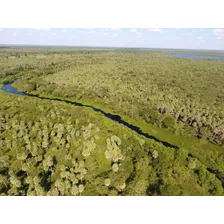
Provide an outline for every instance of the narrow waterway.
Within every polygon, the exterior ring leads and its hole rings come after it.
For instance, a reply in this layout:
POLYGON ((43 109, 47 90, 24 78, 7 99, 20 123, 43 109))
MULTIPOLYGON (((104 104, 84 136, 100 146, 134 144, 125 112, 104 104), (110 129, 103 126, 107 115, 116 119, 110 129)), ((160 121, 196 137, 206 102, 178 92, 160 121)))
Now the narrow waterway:
POLYGON ((9 93, 17 95, 34 97, 37 98, 47 100, 64 102, 70 104, 77 106, 82 107, 90 108, 97 112, 102 114, 109 119, 124 125, 125 126, 139 134, 149 139, 151 139, 164 145, 164 146, 176 149, 178 149, 178 147, 167 142, 160 140, 157 138, 148 134, 143 132, 140 128, 125 121, 119 116, 114 114, 107 113, 104 111, 98 108, 93 107, 93 106, 76 102, 69 101, 67 100, 63 100, 56 98, 50 98, 44 97, 37 95, 29 94, 21 92, 17 89, 11 85, 15 83, 19 80, 15 80, 13 83, 4 85, 1 89, 2 90, 9 93))

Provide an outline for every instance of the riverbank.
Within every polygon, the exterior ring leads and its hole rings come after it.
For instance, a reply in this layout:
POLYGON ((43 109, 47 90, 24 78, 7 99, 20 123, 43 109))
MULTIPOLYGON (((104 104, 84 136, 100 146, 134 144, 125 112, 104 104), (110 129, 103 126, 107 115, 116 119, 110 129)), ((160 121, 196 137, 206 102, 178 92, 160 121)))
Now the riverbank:
MULTIPOLYGON (((16 194, 25 195, 71 195, 76 192, 70 189, 70 185, 66 185, 66 192, 59 183, 66 183, 62 178, 67 174, 72 174, 74 167, 70 160, 84 163, 88 174, 78 183, 83 185, 85 189, 82 195, 203 195, 223 195, 222 187, 219 178, 215 176, 217 172, 204 164, 198 159, 189 154, 185 149, 181 148, 177 150, 166 147, 159 143, 139 135, 125 126, 111 120, 89 108, 79 107, 60 101, 54 101, 44 100, 34 97, 14 95, 0 91, 0 105, 1 103, 0 115, 4 120, 1 127, 0 142, 3 146, 4 157, 1 159, 7 159, 7 169, 21 175, 18 177, 22 184, 19 192, 14 187, 2 188, 6 195, 16 194), (110 145, 107 144, 112 141, 116 141, 124 160, 119 161, 118 171, 111 168, 113 164, 105 156, 105 152, 110 145), (30 179, 37 180, 37 175, 43 184, 34 190, 31 184, 27 186, 23 184, 30 179), (37 155, 34 147, 31 148, 32 156, 26 148, 19 147, 21 144, 38 146, 37 155), (111 180, 110 188, 106 188, 103 181, 108 178, 111 180), (54 158, 55 164, 48 168, 52 158, 54 158), (92 151, 89 156, 86 151, 90 146, 92 151), (63 173, 63 168, 68 167, 68 171, 63 173), (31 163, 35 165, 30 168, 26 169, 31 163), (19 159, 26 158, 22 164, 19 159), (24 175, 23 169, 25 169, 28 176, 24 175), (205 180, 202 175, 206 175, 205 180), (120 186, 125 186, 121 190, 120 186), (198 174, 194 172, 198 170, 198 174), (50 138, 43 137, 43 135, 50 138)), ((3 176, 7 180, 11 179, 7 174, 3 176)))
MULTIPOLYGON (((217 159, 219 158, 219 154, 224 155, 224 147, 210 143, 204 140, 199 140, 195 138, 191 137, 176 135, 170 131, 164 128, 157 127, 150 124, 148 124, 140 119, 136 120, 127 116, 123 116, 119 114, 115 114, 130 125, 138 127, 142 132, 150 136, 150 132, 157 139, 161 142, 167 143, 172 146, 179 148, 183 148, 185 150, 186 154, 190 154, 197 158, 204 164, 208 167, 214 170, 220 170, 220 172, 224 172, 224 165, 221 161, 217 163, 217 159)), ((98 104, 94 104, 89 101, 78 100, 73 98, 65 98, 59 97, 55 98, 54 96, 47 94, 38 94, 38 92, 33 91, 29 93, 32 94, 36 97, 44 98, 53 100, 57 99, 57 100, 75 104, 76 103, 84 105, 88 105, 88 108, 96 108, 101 111, 107 114, 114 114, 114 112, 102 105, 98 104)), ((13 84, 16 89, 17 83, 13 84)))

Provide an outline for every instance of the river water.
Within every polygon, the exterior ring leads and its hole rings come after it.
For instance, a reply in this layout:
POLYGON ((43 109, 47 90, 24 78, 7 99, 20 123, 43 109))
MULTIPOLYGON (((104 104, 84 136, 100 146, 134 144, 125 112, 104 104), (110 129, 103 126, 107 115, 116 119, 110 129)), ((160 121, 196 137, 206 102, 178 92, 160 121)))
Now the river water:
POLYGON ((200 55, 192 54, 182 53, 179 53, 175 54, 168 54, 168 56, 176 57, 185 58, 201 59, 205 59, 216 60, 224 60, 224 57, 216 56, 200 55))
MULTIPOLYGON (((26 95, 26 94, 19 91, 15 88, 11 85, 13 84, 7 84, 5 85, 1 88, 0 89, 6 92, 12 93, 16 95, 22 95, 22 96, 26 95)), ((14 81, 15 84, 18 80, 15 80, 17 81, 14 81)))
POLYGON ((90 108, 99 113, 100 113, 109 119, 114 121, 125 126, 130 129, 143 136, 149 139, 151 139, 164 145, 164 146, 176 149, 178 149, 178 147, 167 142, 160 140, 157 138, 148 134, 143 132, 140 128, 125 121, 119 116, 114 114, 107 113, 104 111, 98 108, 94 107, 90 105, 64 100, 57 98, 50 98, 44 97, 37 95, 27 94, 19 91, 11 85, 14 83, 18 81, 19 80, 15 80, 13 83, 4 85, 0 90, 13 94, 23 96, 33 97, 45 100, 55 101, 64 102, 68 104, 71 104, 75 106, 90 108))

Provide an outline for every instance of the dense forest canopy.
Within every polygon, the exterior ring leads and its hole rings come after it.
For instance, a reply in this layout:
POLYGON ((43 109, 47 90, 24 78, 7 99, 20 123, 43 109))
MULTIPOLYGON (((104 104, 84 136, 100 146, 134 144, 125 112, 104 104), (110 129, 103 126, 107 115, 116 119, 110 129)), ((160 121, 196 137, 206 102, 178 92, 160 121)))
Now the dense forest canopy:
MULTIPOLYGON (((169 57, 167 54, 174 51, 138 49, 52 48, 0 48, 0 85, 19 80, 14 86, 23 92, 49 98, 56 98, 90 105, 109 113, 116 114, 129 123, 137 126, 145 132, 161 140, 177 146, 176 150, 142 136, 123 125, 110 120, 90 108, 80 107, 63 103, 26 96, 16 96, 0 91, 0 194, 5 195, 223 195, 224 177, 224 73, 224 61, 219 61, 203 59, 189 59, 169 57)), ((221 52, 212 52, 213 55, 223 56, 221 52)), ((206 55, 206 51, 199 54, 206 55)))

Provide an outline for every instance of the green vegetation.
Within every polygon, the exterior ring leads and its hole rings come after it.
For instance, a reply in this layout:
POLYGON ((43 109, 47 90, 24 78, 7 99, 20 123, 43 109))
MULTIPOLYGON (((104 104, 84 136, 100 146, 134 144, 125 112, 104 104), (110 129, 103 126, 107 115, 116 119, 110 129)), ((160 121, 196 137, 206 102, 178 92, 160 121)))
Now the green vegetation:
POLYGON ((224 82, 224 62, 198 59, 184 59, 169 57, 162 51, 157 52, 113 49, 23 49, 0 49, 0 83, 5 84, 19 78, 19 82, 14 85, 21 91, 46 97, 62 99, 93 106, 106 112, 121 116, 123 120, 138 127, 144 132, 170 144, 178 146, 178 149, 167 147, 160 143, 149 139, 87 107, 79 107, 62 102, 39 99, 29 96, 17 96, 0 91, 0 195, 7 195, 224 195, 223 189, 224 183, 224 109, 224 94, 223 90, 224 82))
POLYGON ((168 57, 161 53, 135 52, 121 52, 95 52, 87 54, 77 54, 77 59, 70 68, 47 76, 39 76, 27 81, 26 77, 24 81, 17 85, 22 91, 37 93, 41 95, 54 96, 70 99, 76 101, 84 102, 104 108, 122 116, 127 116, 131 118, 140 119, 147 123, 170 129, 174 133, 208 140, 217 144, 224 144, 223 124, 224 114, 224 92, 223 88, 224 84, 223 77, 224 70, 223 61, 214 61, 201 59, 183 59, 168 57))

